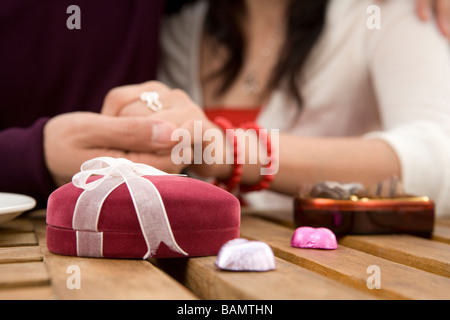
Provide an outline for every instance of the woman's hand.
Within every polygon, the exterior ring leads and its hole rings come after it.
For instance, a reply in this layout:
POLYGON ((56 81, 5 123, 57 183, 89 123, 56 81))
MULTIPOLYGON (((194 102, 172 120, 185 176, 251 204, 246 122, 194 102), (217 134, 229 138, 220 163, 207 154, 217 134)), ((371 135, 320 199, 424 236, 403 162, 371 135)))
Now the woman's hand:
MULTIPOLYGON (((191 157, 189 165, 193 163, 194 149, 201 150, 203 156, 203 151, 211 142, 203 141, 203 133, 209 129, 215 129, 222 133, 221 139, 225 141, 225 135, 220 131, 216 125, 209 120, 201 108, 193 102, 187 94, 181 90, 173 90, 161 83, 152 81, 140 84, 125 86, 116 88, 110 91, 105 99, 102 114, 107 116, 132 117, 148 117, 155 121, 168 122, 173 124, 178 128, 173 132, 175 133, 172 147, 182 142, 185 148, 191 148, 191 157), (141 101, 140 97, 143 92, 157 92, 163 109, 159 112, 154 111, 146 105, 146 102, 141 101)), ((202 158, 202 164, 194 164, 190 166, 192 170, 198 174, 203 176, 226 177, 229 172, 228 166, 222 165, 206 165, 202 158)), ((217 148, 221 147, 226 148, 225 143, 218 143, 214 145, 217 148)), ((225 150, 214 150, 221 154, 225 155, 225 150)), ((165 168, 160 166, 159 169, 166 171, 165 168)), ((180 156, 177 154, 172 154, 172 156, 180 156)), ((176 162, 173 158, 171 162, 176 162)), ((165 164, 170 167, 170 163, 165 164)))
POLYGON ((180 128, 186 128, 190 129, 195 121, 202 121, 204 128, 210 128, 214 126, 208 119, 201 108, 194 103, 184 91, 176 89, 173 90, 159 82, 151 81, 140 84, 124 86, 113 89, 106 96, 102 110, 102 115, 127 117, 144 116, 151 116, 152 119, 170 122, 180 128), (141 101, 140 96, 143 92, 156 92, 159 96, 159 100, 162 104, 163 108, 160 112, 156 112, 149 108, 145 102, 141 101))

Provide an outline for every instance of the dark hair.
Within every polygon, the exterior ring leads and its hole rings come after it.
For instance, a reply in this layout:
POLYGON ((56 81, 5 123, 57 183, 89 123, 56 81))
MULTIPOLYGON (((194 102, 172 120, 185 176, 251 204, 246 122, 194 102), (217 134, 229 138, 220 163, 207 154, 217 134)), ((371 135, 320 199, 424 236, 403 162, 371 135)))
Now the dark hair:
POLYGON ((169 15, 172 14, 179 12, 182 8, 184 6, 189 4, 190 3, 198 1, 199 0, 166 0, 165 3, 165 14, 169 15))
MULTIPOLYGON (((289 94, 293 96, 301 107, 302 99, 298 84, 299 75, 309 55, 321 34, 324 26, 328 0, 291 0, 287 13, 286 40, 282 48, 278 63, 273 71, 265 92, 269 92, 273 90, 283 82, 287 87, 289 94)), ((223 81, 218 93, 219 95, 225 93, 233 83, 242 68, 246 49, 244 35, 241 27, 246 14, 245 0, 210 0, 205 27, 206 34, 216 40, 228 50, 230 54, 228 59, 214 76, 222 75, 223 81)))
MULTIPOLYGON (((324 25, 328 0, 291 0, 287 11, 286 40, 282 48, 280 56, 265 91, 270 92, 281 84, 286 85, 288 91, 297 101, 300 107, 302 103, 302 97, 299 91, 298 81, 300 73, 305 63, 322 32, 324 25)), ((223 77, 223 82, 217 93, 219 95, 224 94, 231 86, 240 72, 243 66, 246 47, 246 40, 242 30, 242 25, 245 21, 246 11, 245 0, 209 0, 209 7, 205 23, 205 31, 207 35, 226 48, 230 54, 219 70, 211 75, 212 77, 219 76, 223 77)), ((194 2, 196 0, 168 0, 169 8, 171 5, 171 12, 179 10, 183 4, 194 2)))

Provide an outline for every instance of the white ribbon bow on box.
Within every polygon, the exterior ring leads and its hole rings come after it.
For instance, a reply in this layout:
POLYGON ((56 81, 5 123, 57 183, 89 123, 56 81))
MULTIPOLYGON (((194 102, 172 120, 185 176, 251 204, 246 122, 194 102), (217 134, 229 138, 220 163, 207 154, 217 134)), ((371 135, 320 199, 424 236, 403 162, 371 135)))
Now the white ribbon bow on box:
POLYGON ((165 243, 172 251, 187 255, 175 241, 161 196, 154 184, 142 176, 163 176, 169 174, 147 165, 134 163, 126 159, 117 159, 106 157, 100 157, 86 162, 81 166, 81 171, 73 177, 72 181, 75 186, 85 190, 78 199, 73 216, 73 227, 77 232, 77 255, 85 257, 103 257, 103 233, 98 231, 98 222, 103 203, 113 190, 123 183, 126 183, 134 205, 139 222, 148 250, 143 259, 154 256, 161 242, 165 243), (88 179, 92 176, 104 176, 99 179, 88 183, 88 179))

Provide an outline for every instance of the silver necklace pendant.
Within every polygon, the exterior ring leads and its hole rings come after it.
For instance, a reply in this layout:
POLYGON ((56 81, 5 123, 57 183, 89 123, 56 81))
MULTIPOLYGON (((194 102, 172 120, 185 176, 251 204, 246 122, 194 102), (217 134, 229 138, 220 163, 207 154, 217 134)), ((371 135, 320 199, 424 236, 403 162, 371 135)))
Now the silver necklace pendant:
POLYGON ((246 94, 251 94, 255 95, 259 93, 260 91, 260 85, 255 75, 251 72, 249 72, 245 77, 244 82, 243 89, 246 94))

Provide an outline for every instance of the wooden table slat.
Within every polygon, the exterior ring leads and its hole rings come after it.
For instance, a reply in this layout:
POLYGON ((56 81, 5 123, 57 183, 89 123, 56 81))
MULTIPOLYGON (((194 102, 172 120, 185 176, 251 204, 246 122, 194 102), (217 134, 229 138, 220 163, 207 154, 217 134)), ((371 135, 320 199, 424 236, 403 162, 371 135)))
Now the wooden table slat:
POLYGON ((8 222, 1 225, 0 226, 0 233, 4 233, 9 232, 7 233, 16 232, 32 232, 34 231, 34 227, 30 219, 24 217, 20 217, 8 222))
POLYGON ((269 244, 277 256, 285 260, 337 280, 366 292, 372 293, 383 298, 396 299, 450 299, 450 279, 377 257, 340 245, 338 249, 333 251, 313 250, 292 248, 289 241, 293 233, 292 229, 281 226, 276 226, 266 221, 250 216, 244 216, 241 225, 241 233, 245 238, 263 241, 269 244), (370 276, 366 270, 372 265, 377 265, 381 271, 382 286, 381 290, 368 290, 367 281, 370 276))
POLYGON ((96 300, 148 299, 155 300, 194 300, 198 298, 176 281, 147 261, 141 260, 101 259, 80 258, 57 255, 49 252, 46 245, 45 223, 39 220, 36 224, 36 230, 43 255, 51 277, 55 298, 65 300, 75 300, 79 299, 96 300), (70 266, 77 266, 79 273, 80 289, 68 287, 68 279, 75 274, 70 266))
POLYGON ((48 285, 50 282, 50 277, 46 268, 45 264, 42 262, 31 262, 29 263, 22 263, 0 264, 0 288, 22 287, 29 286, 39 286, 48 285))
POLYGON ((436 241, 445 243, 450 244, 450 226, 449 226, 445 223, 441 223, 439 220, 435 225, 432 237, 433 240, 436 241))
POLYGON ((38 245, 38 241, 34 232, 30 231, 31 232, 1 232, 0 235, 0 247, 8 247, 29 246, 36 246, 38 245))
POLYGON ((408 235, 374 235, 370 236, 346 236, 339 240, 339 244, 383 258, 439 275, 443 276, 450 277, 450 245, 443 243, 408 235))
POLYGON ((0 264, 9 263, 34 262, 42 261, 43 257, 39 246, 21 246, 19 247, 12 247, 0 248, 0 264))
POLYGON ((61 256, 50 253, 46 247, 45 222, 45 210, 39 210, 0 226, 0 300, 29 299, 169 299, 173 300, 220 299, 264 300, 339 299, 450 299, 450 220, 437 220, 432 240, 406 235, 347 236, 339 239, 339 249, 334 251, 312 250, 292 248, 289 243, 295 228, 292 211, 255 211, 243 210, 241 237, 267 242, 271 246, 276 256, 276 270, 268 272, 228 272, 218 270, 214 264, 216 257, 205 257, 186 259, 167 259, 150 261, 110 259, 91 259, 61 256), (366 284, 371 275, 367 268, 373 265, 378 266, 381 273, 381 289, 369 289, 366 284), (67 268, 71 266, 79 267, 81 289, 68 288, 68 281, 72 274, 67 268))
POLYGON ((438 219, 436 223, 438 225, 450 227, 450 219, 438 219))
POLYGON ((53 290, 50 284, 47 285, 26 287, 10 288, 6 288, 0 289, 0 300, 54 300, 53 290))
POLYGON ((276 258, 276 270, 265 272, 231 272, 218 270, 214 264, 216 257, 201 257, 203 258, 168 260, 155 260, 154 263, 180 281, 203 299, 225 300, 292 300, 317 299, 321 300, 334 299, 342 300, 351 299, 374 299, 369 294, 365 294, 303 268, 276 258))
MULTIPOLYGON (((443 276, 450 277, 450 220, 437 220, 433 241, 427 239, 406 235, 388 235, 346 236, 339 239, 339 243, 351 248, 358 250, 400 263, 443 276)), ((247 211, 246 213, 264 220, 293 229, 294 225, 292 212, 286 211, 247 211)))

